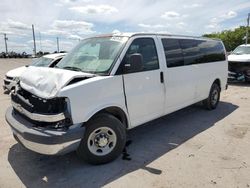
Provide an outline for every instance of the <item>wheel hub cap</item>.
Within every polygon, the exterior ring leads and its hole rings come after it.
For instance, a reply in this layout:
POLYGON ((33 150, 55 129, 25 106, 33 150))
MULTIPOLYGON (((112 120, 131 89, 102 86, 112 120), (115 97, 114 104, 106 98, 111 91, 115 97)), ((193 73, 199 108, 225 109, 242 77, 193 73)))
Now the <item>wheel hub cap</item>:
POLYGON ((105 147, 109 142, 109 140, 108 135, 104 134, 99 134, 101 135, 97 135, 95 139, 95 144, 100 147, 105 147))
POLYGON ((100 127, 96 129, 89 135, 88 139, 87 144, 89 151, 95 155, 99 156, 103 156, 106 155, 112 151, 116 145, 117 141, 117 137, 115 133, 111 128, 107 127, 100 127))

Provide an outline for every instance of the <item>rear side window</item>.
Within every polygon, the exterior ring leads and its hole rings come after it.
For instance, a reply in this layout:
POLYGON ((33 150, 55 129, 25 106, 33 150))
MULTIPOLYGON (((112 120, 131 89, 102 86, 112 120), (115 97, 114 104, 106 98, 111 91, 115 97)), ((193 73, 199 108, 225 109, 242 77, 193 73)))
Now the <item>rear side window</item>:
POLYGON ((206 62, 223 61, 227 58, 225 58, 225 53, 222 43, 218 41, 205 41, 207 42, 203 45, 205 46, 201 46, 201 51, 203 51, 204 55, 204 61, 206 62))
POLYGON ((204 42, 206 41, 196 40, 184 39, 180 39, 180 45, 182 49, 182 51, 184 55, 184 65, 188 65, 195 64, 204 63, 203 60, 203 56, 204 56, 203 52, 200 51, 200 45, 204 42))
POLYGON ((167 67, 176 67, 186 65, 198 64, 214 62, 219 61, 224 61, 225 59, 225 55, 224 48, 221 42, 220 41, 212 40, 204 40, 184 39, 162 39, 162 43, 163 45, 167 63, 167 67))
POLYGON ((122 64, 126 63, 126 62, 130 56, 131 55, 135 53, 138 53, 142 55, 143 59, 143 71, 147 71, 152 70, 159 69, 159 64, 158 57, 154 40, 151 38, 137 38, 139 39, 135 39, 130 46, 123 60, 124 61, 122 64))
POLYGON ((184 61, 183 57, 182 50, 180 47, 179 40, 177 39, 162 39, 162 43, 164 48, 165 55, 167 63, 167 67, 173 67, 182 66, 184 65, 184 61))

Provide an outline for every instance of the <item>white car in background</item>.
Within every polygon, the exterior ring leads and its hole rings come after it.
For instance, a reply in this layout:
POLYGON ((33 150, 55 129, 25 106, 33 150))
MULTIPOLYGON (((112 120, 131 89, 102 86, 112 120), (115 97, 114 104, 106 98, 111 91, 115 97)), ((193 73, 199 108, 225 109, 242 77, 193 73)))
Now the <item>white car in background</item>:
POLYGON ((250 44, 246 44, 248 45, 241 45, 236 48, 228 57, 229 67, 229 78, 228 76, 229 81, 233 81, 234 80, 250 82, 250 44))
POLYGON ((11 70, 6 73, 3 86, 4 90, 10 91, 13 90, 16 84, 19 80, 20 75, 26 70, 28 66, 45 67, 53 67, 67 54, 65 53, 57 53, 55 54, 51 54, 45 55, 39 58, 34 59, 32 63, 29 65, 24 66, 11 70))

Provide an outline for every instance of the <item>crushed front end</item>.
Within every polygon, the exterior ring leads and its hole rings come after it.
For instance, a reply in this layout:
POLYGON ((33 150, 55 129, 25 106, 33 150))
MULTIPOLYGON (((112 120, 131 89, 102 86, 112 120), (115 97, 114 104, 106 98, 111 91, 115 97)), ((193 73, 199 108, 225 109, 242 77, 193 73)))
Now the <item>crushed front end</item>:
POLYGON ((229 72, 228 77, 229 81, 236 81, 234 80, 241 81, 245 81, 250 82, 250 62, 231 61, 229 61, 229 67, 228 65, 229 72))
POLYGON ((49 155, 66 153, 75 150, 78 146, 83 135, 85 128, 80 124, 73 124, 71 119, 70 110, 70 102, 67 98, 63 97, 55 97, 51 99, 46 99, 38 97, 27 91, 18 86, 15 91, 11 93, 11 97, 12 107, 9 108, 6 113, 6 119, 9 124, 12 128, 13 134, 16 140, 27 148, 36 152, 49 155))

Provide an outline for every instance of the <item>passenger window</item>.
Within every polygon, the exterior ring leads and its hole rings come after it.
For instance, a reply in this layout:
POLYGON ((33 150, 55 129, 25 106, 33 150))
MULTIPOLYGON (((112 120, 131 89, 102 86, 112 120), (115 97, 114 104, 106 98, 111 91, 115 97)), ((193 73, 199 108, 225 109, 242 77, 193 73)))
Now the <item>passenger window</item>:
POLYGON ((180 41, 180 45, 182 49, 184 56, 184 65, 188 65, 195 64, 203 63, 203 58, 204 54, 200 51, 200 46, 202 45, 203 41, 199 40, 185 39, 181 39, 180 41))
POLYGON ((179 40, 177 39, 162 39, 162 42, 164 49, 166 59, 167 67, 174 67, 183 66, 184 64, 183 56, 182 51, 180 47, 179 40))
POLYGON ((155 44, 153 39, 151 38, 139 38, 134 40, 127 51, 127 52, 123 60, 123 61, 122 65, 126 64, 126 63, 131 55, 137 53, 141 54, 143 58, 143 71, 147 71, 152 70, 159 69, 159 64, 158 57, 155 44))

